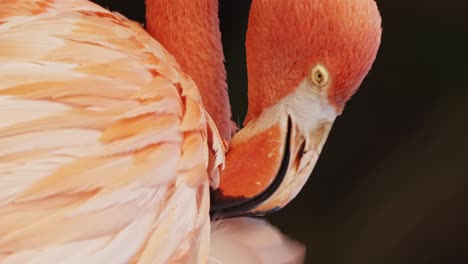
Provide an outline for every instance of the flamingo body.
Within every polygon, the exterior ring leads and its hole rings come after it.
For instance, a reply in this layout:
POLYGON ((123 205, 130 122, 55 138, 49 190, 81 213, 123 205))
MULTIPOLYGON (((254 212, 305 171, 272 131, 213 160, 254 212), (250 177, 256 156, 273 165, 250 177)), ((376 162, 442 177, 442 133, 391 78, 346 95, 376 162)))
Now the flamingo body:
POLYGON ((208 258, 209 240, 209 176, 216 177, 218 167, 223 161, 222 147, 215 128, 204 109, 195 83, 181 71, 174 58, 136 23, 89 2, 78 0, 59 1, 51 0, 29 1, 3 0, 0 6, 0 263, 89 263, 129 263, 203 262, 208 258))

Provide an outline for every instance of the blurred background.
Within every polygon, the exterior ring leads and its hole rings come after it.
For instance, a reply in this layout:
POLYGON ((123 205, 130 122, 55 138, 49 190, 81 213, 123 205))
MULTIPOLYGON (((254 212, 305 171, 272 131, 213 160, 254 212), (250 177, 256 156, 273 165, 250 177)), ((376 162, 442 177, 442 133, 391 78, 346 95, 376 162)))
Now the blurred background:
MULTIPOLYGON (((268 218, 285 233, 307 245, 307 263, 335 264, 348 263, 468 263, 468 28, 468 0, 443 1, 439 0, 385 1, 377 0, 383 19, 383 42, 375 65, 358 92, 348 104, 343 114, 336 122, 312 176, 299 196, 284 209, 268 218)), ((234 120, 241 124, 247 109, 247 86, 244 45, 250 0, 220 0, 220 15, 228 76, 228 81, 234 120)), ((144 24, 144 1, 95 0, 102 5, 144 24)))

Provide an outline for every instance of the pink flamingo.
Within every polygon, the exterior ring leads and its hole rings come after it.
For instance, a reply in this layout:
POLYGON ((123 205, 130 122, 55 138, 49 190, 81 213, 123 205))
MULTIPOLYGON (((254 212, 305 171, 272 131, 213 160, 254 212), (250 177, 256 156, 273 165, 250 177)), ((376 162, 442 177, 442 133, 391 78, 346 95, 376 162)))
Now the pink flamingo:
POLYGON ((217 218, 264 214, 284 206, 297 195, 313 169, 335 117, 342 112, 345 103, 358 88, 375 59, 381 36, 380 17, 374 0, 297 0, 253 0, 246 43, 249 80, 249 111, 243 128, 230 139, 235 128, 230 118, 217 13, 218 2, 214 0, 147 0, 148 30, 155 40, 136 23, 84 0, 1 0, 0 8, 0 263, 206 263, 240 263, 281 263, 302 261, 302 248, 282 236, 265 222, 244 218, 227 220, 210 224, 210 213, 217 218))

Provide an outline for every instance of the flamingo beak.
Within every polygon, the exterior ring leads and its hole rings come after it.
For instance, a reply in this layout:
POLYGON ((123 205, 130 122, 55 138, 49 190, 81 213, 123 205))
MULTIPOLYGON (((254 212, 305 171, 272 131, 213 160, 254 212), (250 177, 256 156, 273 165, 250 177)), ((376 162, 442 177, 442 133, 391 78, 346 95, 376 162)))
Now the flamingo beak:
POLYGON ((278 113, 274 114, 275 118, 264 118, 249 124, 235 135, 232 141, 226 157, 225 169, 221 172, 219 186, 211 192, 211 205, 210 214, 216 219, 250 215, 262 215, 279 210, 292 200, 300 191, 310 175, 331 128, 333 121, 320 122, 317 126, 310 129, 304 129, 293 115, 283 112, 278 119, 278 113))

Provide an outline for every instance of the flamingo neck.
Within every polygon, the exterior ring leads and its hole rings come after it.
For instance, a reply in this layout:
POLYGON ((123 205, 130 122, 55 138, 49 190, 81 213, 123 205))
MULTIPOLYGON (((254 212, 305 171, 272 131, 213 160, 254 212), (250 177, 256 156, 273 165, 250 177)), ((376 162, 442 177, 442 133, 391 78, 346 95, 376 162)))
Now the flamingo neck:
POLYGON ((148 32, 166 48, 176 59, 184 72, 191 76, 199 88, 205 108, 214 120, 223 139, 229 141, 232 133, 235 128, 231 120, 231 114, 226 81, 226 73, 223 62, 224 58, 219 27, 218 8, 218 0, 146 0, 146 16, 148 32))

